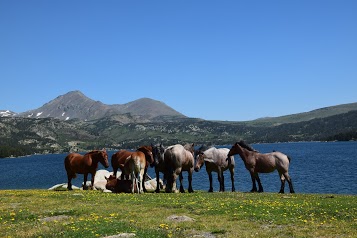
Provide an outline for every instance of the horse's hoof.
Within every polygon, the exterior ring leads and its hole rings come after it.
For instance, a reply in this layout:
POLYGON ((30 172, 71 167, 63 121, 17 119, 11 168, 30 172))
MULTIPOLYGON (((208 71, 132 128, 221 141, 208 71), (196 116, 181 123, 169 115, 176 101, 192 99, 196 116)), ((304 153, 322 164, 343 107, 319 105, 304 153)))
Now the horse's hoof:
POLYGON ((211 190, 208 190, 208 192, 213 192, 213 189, 209 189, 211 190))

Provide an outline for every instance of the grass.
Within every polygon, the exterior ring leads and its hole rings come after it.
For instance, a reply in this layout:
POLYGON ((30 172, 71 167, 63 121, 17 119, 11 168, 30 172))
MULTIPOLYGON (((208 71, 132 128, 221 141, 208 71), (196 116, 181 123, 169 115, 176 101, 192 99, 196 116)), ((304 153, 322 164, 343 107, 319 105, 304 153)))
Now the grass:
POLYGON ((196 235, 200 237, 210 236, 221 237, 357 237, 357 196, 346 195, 302 194, 244 193, 237 192, 211 193, 200 191, 190 194, 156 194, 152 193, 140 194, 115 194, 89 191, 7 190, 0 190, 0 237, 102 237, 126 233, 133 233, 138 237, 191 237, 196 235), (187 216, 195 220, 179 222, 166 219, 172 215, 187 216))

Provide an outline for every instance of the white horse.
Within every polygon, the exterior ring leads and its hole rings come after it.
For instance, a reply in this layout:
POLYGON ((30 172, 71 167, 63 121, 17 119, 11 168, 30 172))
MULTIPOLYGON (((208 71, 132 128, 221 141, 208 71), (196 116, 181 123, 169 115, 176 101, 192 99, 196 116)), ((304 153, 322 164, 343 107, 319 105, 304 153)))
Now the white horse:
POLYGON ((234 169, 235 165, 234 156, 227 157, 229 149, 225 148, 214 148, 216 147, 205 148, 202 146, 197 152, 195 170, 197 173, 205 163, 207 173, 209 177, 210 187, 208 192, 213 192, 212 177, 212 172, 216 172, 218 175, 218 179, 220 186, 220 193, 225 191, 224 181, 224 177, 223 172, 229 169, 231 177, 232 187, 232 192, 236 191, 235 190, 234 179, 234 169))
POLYGON ((176 179, 179 174, 180 188, 180 192, 185 192, 182 183, 183 178, 182 174, 183 170, 188 172, 188 181, 189 183, 188 192, 193 192, 192 185, 192 176, 194 168, 194 147, 193 149, 194 144, 187 144, 184 146, 179 144, 170 146, 165 150, 164 157, 165 171, 166 169, 167 177, 166 175, 167 181, 166 192, 171 192, 176 191, 176 179))

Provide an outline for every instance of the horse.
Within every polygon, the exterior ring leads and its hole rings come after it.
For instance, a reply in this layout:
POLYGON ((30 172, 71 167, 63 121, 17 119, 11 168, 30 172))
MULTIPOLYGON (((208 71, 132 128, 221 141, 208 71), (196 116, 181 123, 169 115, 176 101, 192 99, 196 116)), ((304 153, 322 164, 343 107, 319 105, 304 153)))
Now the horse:
POLYGON ((76 173, 80 174, 84 174, 84 181, 83 188, 84 190, 88 189, 87 184, 86 186, 87 179, 89 172, 91 175, 91 185, 93 189, 94 179, 99 162, 106 168, 110 167, 108 161, 108 156, 105 150, 94 150, 90 152, 83 155, 76 153, 71 153, 66 156, 64 160, 64 163, 67 174, 68 182, 68 190, 72 190, 71 180, 76 177, 76 173))
MULTIPOLYGON (((113 168, 113 175, 117 177, 117 171, 119 167, 121 171, 124 171, 124 166, 126 159, 134 153, 134 151, 122 150, 119 151, 112 155, 111 160, 111 164, 113 168)), ((152 166, 154 165, 152 155, 152 147, 150 146, 142 146, 137 149, 137 151, 142 151, 145 155, 145 157, 147 162, 145 166, 144 173, 144 178, 146 177, 147 171, 149 164, 152 166)), ((129 179, 129 175, 122 172, 121 177, 123 181, 126 174, 126 180, 127 179, 129 179)), ((146 181, 142 180, 143 191, 146 192, 146 189, 144 183, 146 181)))
POLYGON ((195 171, 198 172, 203 165, 206 165, 206 171, 209 177, 210 187, 208 192, 213 192, 212 177, 212 171, 218 173, 218 179, 220 186, 220 193, 225 191, 224 181, 224 177, 223 172, 229 169, 231 177, 232 187, 232 192, 236 191, 235 190, 234 181, 234 169, 235 165, 234 156, 227 157, 229 150, 228 148, 221 148, 209 147, 201 146, 196 152, 197 156, 196 157, 195 171))
MULTIPOLYGON (((114 193, 131 193, 132 191, 132 182, 129 180, 123 180, 113 175, 108 176, 110 177, 105 177, 106 181, 107 181, 105 187, 106 189, 111 191, 114 193)), ((136 189, 134 192, 137 191, 136 189)))
POLYGON ((258 173, 269 173, 277 170, 279 174, 281 182, 281 187, 279 193, 284 193, 285 181, 286 179, 289 185, 290 193, 295 193, 290 175, 289 175, 288 171, 291 158, 283 153, 274 151, 274 152, 264 154, 260 153, 247 144, 241 140, 233 145, 229 151, 228 156, 239 154, 243 161, 247 170, 248 170, 251 176, 252 184, 253 184, 251 192, 256 192, 257 190, 255 181, 257 181, 259 188, 258 192, 263 192, 263 189, 258 173))
MULTIPOLYGON (((139 194, 140 193, 144 192, 143 187, 145 187, 144 180, 147 168, 147 161, 146 156, 144 152, 138 150, 138 151, 133 152, 126 160, 123 166, 123 171, 125 175, 131 175, 132 187, 132 193, 134 193, 136 188, 139 194)), ((154 160, 153 159, 151 151, 150 154, 150 158, 149 163, 153 164, 154 160)))
POLYGON ((153 157, 155 161, 155 168, 156 180, 157 184, 155 192, 158 193, 160 192, 160 181, 159 174, 160 172, 164 174, 164 184, 165 182, 165 168, 164 159, 165 147, 164 147, 161 142, 160 144, 153 145, 152 143, 151 147, 152 145, 152 151, 153 157))
POLYGON ((176 183, 177 175, 179 175, 180 187, 180 193, 184 193, 185 191, 182 184, 183 177, 182 172, 187 170, 188 174, 188 181, 189 183, 188 192, 193 193, 192 184, 192 176, 194 168, 194 144, 187 144, 184 146, 177 144, 176 145, 170 146, 165 150, 164 157, 165 170, 167 181, 167 185, 165 189, 166 192, 171 192, 176 191, 176 183))

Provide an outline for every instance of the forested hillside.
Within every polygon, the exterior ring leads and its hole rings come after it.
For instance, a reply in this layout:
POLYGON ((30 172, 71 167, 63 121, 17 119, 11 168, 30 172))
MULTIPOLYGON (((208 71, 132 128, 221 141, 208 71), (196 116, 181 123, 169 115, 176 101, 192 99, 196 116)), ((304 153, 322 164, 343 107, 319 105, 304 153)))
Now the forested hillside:
POLYGON ((231 122, 209 121, 191 118, 185 118, 165 120, 161 119, 156 122, 145 122, 135 121, 135 117, 125 116, 126 120, 132 118, 135 122, 122 123, 112 117, 106 117, 98 120, 90 121, 70 120, 66 121, 50 118, 35 119, 31 118, 0 118, 0 157, 17 156, 36 153, 51 153, 75 151, 83 151, 102 148, 114 149, 129 148, 135 148, 141 145, 161 142, 165 145, 190 142, 198 144, 230 145, 238 140, 243 139, 250 143, 287 142, 300 141, 352 140, 357 140, 357 111, 351 111, 346 113, 294 123, 286 123, 274 126, 270 125, 258 126, 242 122, 231 122))

